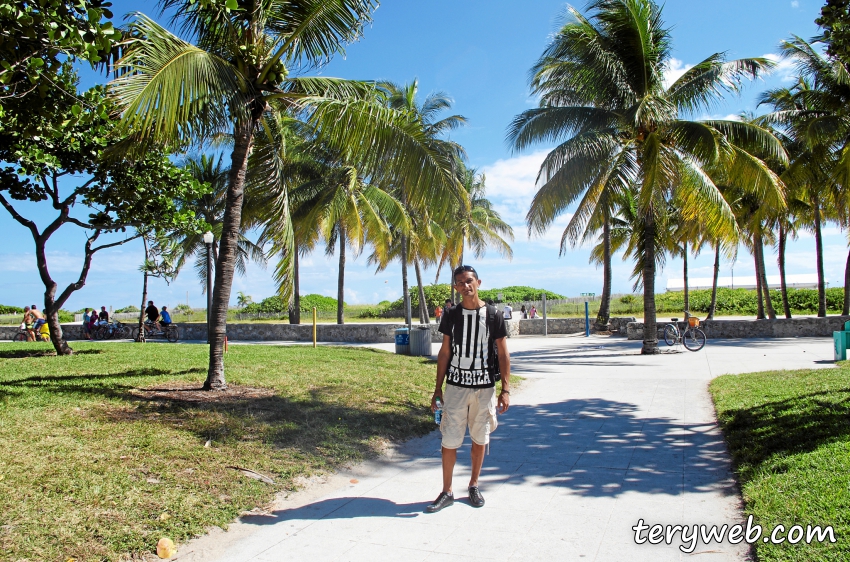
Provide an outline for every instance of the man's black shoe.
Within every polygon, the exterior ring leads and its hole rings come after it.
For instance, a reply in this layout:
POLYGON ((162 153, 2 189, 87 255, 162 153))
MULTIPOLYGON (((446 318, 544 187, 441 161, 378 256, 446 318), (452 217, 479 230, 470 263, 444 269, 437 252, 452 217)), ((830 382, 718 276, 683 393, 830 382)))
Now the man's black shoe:
POLYGON ((426 507, 425 511, 428 513, 435 513, 441 510, 446 507, 450 506, 454 503, 453 494, 446 492, 441 492, 437 499, 431 504, 426 507))
POLYGON ((481 507, 485 504, 485 500, 481 494, 479 489, 476 485, 468 488, 469 496, 468 495, 470 504, 474 507, 481 507))

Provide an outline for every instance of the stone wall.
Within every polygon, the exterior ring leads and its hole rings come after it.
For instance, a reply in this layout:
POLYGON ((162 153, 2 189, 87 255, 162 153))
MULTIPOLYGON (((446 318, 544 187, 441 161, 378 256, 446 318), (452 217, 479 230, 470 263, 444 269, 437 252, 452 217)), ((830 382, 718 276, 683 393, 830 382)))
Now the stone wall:
MULTIPOLYGON (((795 337, 831 337, 834 331, 843 330, 844 324, 850 317, 846 316, 832 316, 824 318, 779 318, 775 320, 719 320, 701 321, 700 327, 708 339, 723 338, 772 338, 795 337)), ((642 322, 632 322, 627 324, 627 339, 632 340, 643 340, 644 328, 642 322)), ((663 339, 663 328, 670 322, 657 322, 659 340, 663 339)), ((684 326, 684 322, 679 322, 680 328, 684 326)))

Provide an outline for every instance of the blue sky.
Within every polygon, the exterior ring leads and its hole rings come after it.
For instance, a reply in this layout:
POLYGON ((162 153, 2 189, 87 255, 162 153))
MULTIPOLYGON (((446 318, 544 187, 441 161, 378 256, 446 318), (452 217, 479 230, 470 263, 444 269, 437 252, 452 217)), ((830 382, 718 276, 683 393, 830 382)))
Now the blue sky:
MULTIPOLYGON (((485 286, 530 285, 569 295, 601 291, 601 271, 588 264, 588 250, 582 247, 558 258, 559 239, 569 216, 565 213, 543 237, 528 238, 524 223, 538 167, 548 146, 513 154, 504 141, 506 127, 516 114, 534 105, 527 88, 527 71, 541 52, 563 14, 566 3, 554 0, 529 0, 521 3, 504 0, 399 0, 383 2, 361 40, 318 72, 324 75, 363 79, 386 79, 402 83, 418 78, 422 92, 445 91, 455 100, 454 112, 468 117, 469 125, 451 136, 466 147, 470 164, 486 174, 489 197, 515 230, 514 257, 511 262, 490 251, 482 260, 466 259, 478 268, 485 286)), ((808 39, 818 31, 813 22, 823 2, 812 0, 716 0, 712 2, 668 0, 664 7, 664 19, 674 34, 672 76, 719 50, 734 58, 776 54, 778 42, 794 33, 808 39)), ((71 298, 65 308, 140 304, 142 247, 138 243, 98 253, 85 287, 71 298)), ((12 242, 0 250, 0 304, 43 303, 43 288, 36 273, 32 240, 26 230, 0 210, 0 237, 12 242)), ((346 271, 346 302, 373 303, 401 296, 401 276, 398 264, 377 275, 363 257, 348 260, 346 271)), ((76 227, 66 225, 49 244, 49 267, 62 287, 77 277, 81 263, 83 239, 76 227)), ((320 250, 302 261, 301 293, 336 295, 337 261, 320 250)), ((186 302, 201 307, 205 301, 193 272, 187 268, 171 286, 154 280, 150 295, 159 305, 186 302)), ((772 77, 750 84, 741 96, 728 98, 712 110, 710 117, 724 117, 745 110, 756 111, 754 98, 761 90, 783 84, 792 69, 781 63, 772 77)), ((827 278, 833 286, 841 283, 847 248, 845 236, 836 228, 827 228, 825 259, 827 278)), ((270 270, 251 265, 246 276, 234 280, 233 299, 240 290, 257 300, 275 293, 270 270)), ((814 273, 814 238, 805 232, 789 246, 788 273, 814 273)), ((629 277, 632 264, 614 257, 614 292, 631 292, 629 277)), ((157 15, 152 3, 113 2, 117 18, 134 9, 157 15)), ((691 262, 691 276, 709 276, 714 256, 704 255, 691 262)), ((681 277, 681 261, 669 260, 656 285, 662 291, 669 276, 681 277)), ((742 250, 734 267, 735 275, 754 275, 751 257, 742 250)), ((50 216, 40 205, 24 205, 23 210, 44 225, 50 216)), ((83 73, 86 85, 105 80, 101 74, 83 73)), ((766 253, 768 273, 775 274, 775 251, 766 253)), ((733 264, 724 261, 722 275, 729 275, 733 264)), ((434 282, 435 270, 424 273, 427 282, 434 282)))

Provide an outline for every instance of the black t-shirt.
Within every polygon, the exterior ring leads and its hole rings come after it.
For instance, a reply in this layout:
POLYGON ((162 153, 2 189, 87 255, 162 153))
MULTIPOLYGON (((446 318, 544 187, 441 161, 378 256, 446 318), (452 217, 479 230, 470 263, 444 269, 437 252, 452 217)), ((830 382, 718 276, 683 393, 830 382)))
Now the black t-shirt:
POLYGON ((439 329, 440 332, 452 338, 452 355, 446 375, 447 384, 471 388, 489 388, 495 385, 494 363, 497 354, 495 340, 506 337, 507 333, 505 322, 502 313, 496 310, 493 316, 492 326, 487 323, 487 305, 477 309, 465 309, 459 303, 442 317, 439 329))
POLYGON ((109 318, 109 315, 107 311, 103 310, 99 312, 98 316, 99 320, 106 321, 108 322, 109 318))
POLYGON ((151 322, 155 322, 159 316, 159 312, 158 308, 153 305, 149 305, 145 310, 145 313, 147 317, 151 322))

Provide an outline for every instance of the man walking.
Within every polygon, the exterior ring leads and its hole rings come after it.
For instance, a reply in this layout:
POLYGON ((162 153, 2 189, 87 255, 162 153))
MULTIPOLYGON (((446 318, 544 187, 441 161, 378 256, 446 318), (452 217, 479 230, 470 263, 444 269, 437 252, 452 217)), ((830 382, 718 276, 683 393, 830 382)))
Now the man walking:
POLYGON ((509 382, 510 374, 510 361, 506 341, 507 334, 503 316, 479 298, 478 291, 481 282, 475 269, 470 266, 460 266, 452 272, 455 288, 462 298, 461 302, 443 314, 439 330, 444 336, 437 364, 436 388, 432 400, 432 411, 436 411, 438 398, 442 403, 442 416, 441 420, 443 489, 436 500, 425 509, 432 514, 454 503, 452 481, 457 449, 461 446, 468 426, 472 442, 471 453, 471 476, 468 487, 469 501, 473 507, 482 507, 485 502, 477 484, 483 464, 485 448, 489 443, 489 435, 497 426, 496 414, 507 412, 510 402, 509 382), (495 381, 501 376, 502 390, 497 399, 495 392, 495 381), (443 392, 444 379, 447 386, 443 392))

